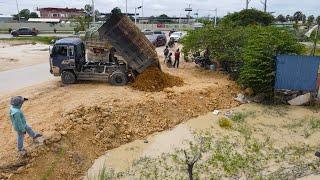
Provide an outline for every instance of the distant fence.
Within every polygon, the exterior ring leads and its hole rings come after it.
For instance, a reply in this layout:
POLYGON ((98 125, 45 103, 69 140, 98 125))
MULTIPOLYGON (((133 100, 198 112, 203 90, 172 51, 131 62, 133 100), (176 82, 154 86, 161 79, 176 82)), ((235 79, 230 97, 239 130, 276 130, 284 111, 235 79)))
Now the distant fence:
MULTIPOLYGON (((54 28, 58 31, 73 31, 75 26, 73 24, 63 23, 54 24, 48 23, 6 23, 0 22, 0 31, 6 31, 10 28, 13 29, 17 29, 23 27, 35 28, 41 32, 53 32, 54 28)), ((141 29, 160 30, 167 31, 173 29, 181 30, 185 30, 192 29, 192 25, 186 24, 138 24, 136 25, 141 29)))

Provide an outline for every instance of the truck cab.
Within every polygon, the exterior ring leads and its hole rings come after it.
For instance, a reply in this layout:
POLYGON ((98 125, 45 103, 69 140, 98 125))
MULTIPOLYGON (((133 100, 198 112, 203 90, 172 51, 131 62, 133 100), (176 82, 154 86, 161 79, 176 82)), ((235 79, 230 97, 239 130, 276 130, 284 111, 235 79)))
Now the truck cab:
POLYGON ((86 48, 84 43, 81 39, 77 38, 65 38, 55 42, 50 52, 50 72, 55 76, 61 76, 61 79, 64 84, 72 84, 79 80, 93 80, 104 81, 109 82, 114 85, 125 85, 128 80, 128 75, 127 67, 125 62, 103 62, 91 61, 86 58, 86 48))

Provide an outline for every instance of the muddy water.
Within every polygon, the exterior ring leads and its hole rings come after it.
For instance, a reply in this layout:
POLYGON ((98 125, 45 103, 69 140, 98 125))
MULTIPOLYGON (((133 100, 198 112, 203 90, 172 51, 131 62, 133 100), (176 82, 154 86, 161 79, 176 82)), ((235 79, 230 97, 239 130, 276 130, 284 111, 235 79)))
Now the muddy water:
POLYGON ((0 93, 1 95, 9 93, 26 87, 31 86, 38 84, 54 79, 52 75, 50 74, 49 69, 49 64, 47 63, 42 63, 44 64, 40 64, 26 67, 22 68, 16 69, 0 72, 0 93))
POLYGON ((174 128, 174 129, 153 135, 146 139, 149 143, 145 143, 145 140, 138 140, 115 149, 106 152, 107 153, 96 160, 93 165, 88 171, 87 177, 95 177, 103 167, 110 168, 117 172, 124 171, 130 167, 133 162, 141 157, 155 157, 159 156, 163 153, 169 153, 173 152, 178 148, 180 149, 186 147, 187 145, 186 141, 193 141, 193 136, 192 132, 195 130, 204 130, 210 127, 215 124, 218 117, 212 114, 213 113, 208 113, 207 115, 196 118, 189 121, 174 128))

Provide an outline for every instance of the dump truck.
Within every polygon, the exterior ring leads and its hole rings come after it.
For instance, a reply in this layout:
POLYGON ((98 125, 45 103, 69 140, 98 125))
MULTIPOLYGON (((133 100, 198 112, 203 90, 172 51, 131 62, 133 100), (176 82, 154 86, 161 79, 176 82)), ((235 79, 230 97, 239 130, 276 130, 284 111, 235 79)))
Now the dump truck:
POLYGON ((157 54, 154 47, 135 24, 125 15, 121 13, 112 13, 105 23, 98 29, 99 35, 100 38, 107 41, 112 46, 109 50, 108 55, 104 54, 107 58, 102 61, 98 61, 91 59, 87 59, 86 54, 86 45, 80 38, 66 38, 56 41, 50 51, 50 72, 55 76, 61 76, 61 79, 64 84, 72 84, 77 82, 77 80, 93 80, 109 82, 113 85, 121 86, 126 84, 131 80, 132 80, 150 66, 152 65, 159 66, 159 62, 157 54), (122 57, 122 61, 118 59, 122 57))

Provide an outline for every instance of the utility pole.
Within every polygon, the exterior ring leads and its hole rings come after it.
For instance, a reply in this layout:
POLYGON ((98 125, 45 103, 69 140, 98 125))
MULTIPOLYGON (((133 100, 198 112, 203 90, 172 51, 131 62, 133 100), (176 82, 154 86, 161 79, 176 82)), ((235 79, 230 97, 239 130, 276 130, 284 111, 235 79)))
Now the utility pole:
POLYGON ((249 7, 249 4, 251 0, 246 0, 246 9, 250 8, 249 7))
POLYGON ((139 9, 143 7, 141 6, 137 7, 135 9, 135 24, 137 24, 137 9, 139 9))
POLYGON ((267 0, 263 0, 265 1, 261 1, 262 4, 264 8, 264 12, 267 12, 267 0))
POLYGON ((16 0, 16 5, 18 13, 17 16, 18 14, 18 22, 20 22, 20 13, 18 4, 18 0, 16 0))
POLYGON ((188 8, 184 8, 186 9, 184 10, 188 12, 187 16, 188 20, 188 25, 189 23, 190 18, 190 14, 192 11, 191 4, 189 4, 188 8))
POLYGON ((217 7, 215 10, 215 18, 214 27, 218 26, 217 25, 217 7))
POLYGON ((92 0, 92 9, 93 23, 93 27, 95 24, 95 20, 96 22, 95 18, 95 14, 96 16, 95 11, 94 0, 92 0))
POLYGON ((142 17, 144 17, 144 0, 142 0, 142 6, 141 4, 142 8, 142 17))
POLYGON ((127 6, 127 0, 126 1, 126 15, 128 15, 127 6))

